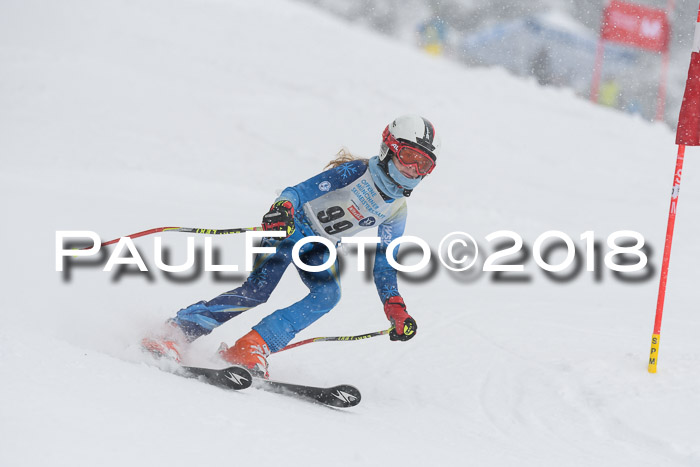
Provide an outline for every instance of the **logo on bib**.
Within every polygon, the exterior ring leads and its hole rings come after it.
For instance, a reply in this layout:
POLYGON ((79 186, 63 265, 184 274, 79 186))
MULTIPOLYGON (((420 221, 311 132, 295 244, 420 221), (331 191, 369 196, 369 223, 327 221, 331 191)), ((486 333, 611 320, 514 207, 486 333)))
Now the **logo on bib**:
POLYGON ((331 183, 328 181, 322 181, 318 186, 319 190, 322 191, 326 192, 330 190, 331 188, 331 183))
POLYGON ((365 227, 371 226, 375 224, 376 221, 374 217, 368 217, 359 221, 359 225, 365 227))
POLYGON ((348 210, 351 214, 354 217, 358 220, 360 220, 364 219, 364 217, 355 206, 350 206, 348 209, 348 210))

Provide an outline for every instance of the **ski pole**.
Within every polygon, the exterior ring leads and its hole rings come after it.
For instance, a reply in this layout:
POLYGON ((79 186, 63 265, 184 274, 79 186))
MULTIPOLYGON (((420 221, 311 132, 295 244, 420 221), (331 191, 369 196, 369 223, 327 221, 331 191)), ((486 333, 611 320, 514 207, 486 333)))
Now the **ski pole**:
POLYGON ((178 227, 159 227, 128 235, 104 242, 99 246, 103 247, 118 242, 122 237, 136 238, 161 232, 178 232, 213 235, 219 235, 240 233, 248 231, 263 231, 262 227, 249 227, 225 229, 210 229, 200 228, 178 227))
POLYGON ((325 337, 319 337, 307 339, 293 344, 288 345, 281 349, 276 352, 277 353, 297 347, 303 345, 315 342, 326 341, 352 341, 361 340, 382 335, 389 334, 393 327, 386 330, 379 331, 355 336, 347 336, 325 337))

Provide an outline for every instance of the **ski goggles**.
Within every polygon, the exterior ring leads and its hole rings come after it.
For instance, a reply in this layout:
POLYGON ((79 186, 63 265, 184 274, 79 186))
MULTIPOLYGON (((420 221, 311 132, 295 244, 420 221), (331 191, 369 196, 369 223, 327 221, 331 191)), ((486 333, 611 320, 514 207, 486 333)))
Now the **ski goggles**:
POLYGON ((402 165, 408 167, 413 167, 420 176, 425 176, 432 172, 436 164, 434 156, 422 150, 415 147, 399 141, 392 135, 387 126, 383 133, 383 142, 396 154, 397 158, 402 165))

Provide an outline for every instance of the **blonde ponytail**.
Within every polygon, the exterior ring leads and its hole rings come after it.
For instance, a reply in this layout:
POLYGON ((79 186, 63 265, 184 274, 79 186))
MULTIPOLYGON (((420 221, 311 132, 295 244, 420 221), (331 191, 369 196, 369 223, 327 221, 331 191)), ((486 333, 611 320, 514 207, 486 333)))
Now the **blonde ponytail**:
POLYGON ((366 164, 370 161, 368 159, 356 156, 351 153, 347 149, 343 147, 336 155, 334 159, 329 162, 324 169, 325 170, 332 169, 337 167, 342 164, 356 160, 364 161, 366 164))

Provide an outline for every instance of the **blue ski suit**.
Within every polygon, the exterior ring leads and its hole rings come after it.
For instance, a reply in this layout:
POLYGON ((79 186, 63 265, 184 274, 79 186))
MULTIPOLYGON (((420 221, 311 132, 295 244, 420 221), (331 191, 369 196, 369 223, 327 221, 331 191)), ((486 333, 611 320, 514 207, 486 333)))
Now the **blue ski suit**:
MULTIPOLYGON (((374 281, 382 302, 398 294, 396 271, 387 261, 386 250, 389 243, 403 234, 407 215, 405 198, 389 198, 378 189, 366 161, 355 160, 325 171, 297 185, 285 189, 277 199, 291 201, 295 211, 295 231, 287 238, 264 238, 260 246, 277 248, 275 254, 257 254, 253 271, 240 287, 222 294, 209 301, 201 301, 179 311, 173 320, 191 340, 207 334, 230 319, 249 309, 266 302, 292 260, 292 249, 296 242, 307 236, 322 236, 337 244, 341 238, 377 226, 380 242, 377 246, 373 271, 374 281)), ((329 268, 319 272, 309 272, 296 267, 302 281, 309 289, 309 294, 294 304, 277 310, 263 319, 254 328, 268 345, 272 353, 285 346, 300 332, 332 309, 342 296, 337 261, 329 268)), ((302 246, 299 259, 311 266, 324 264, 329 259, 329 250, 322 244, 315 242, 302 246)))

